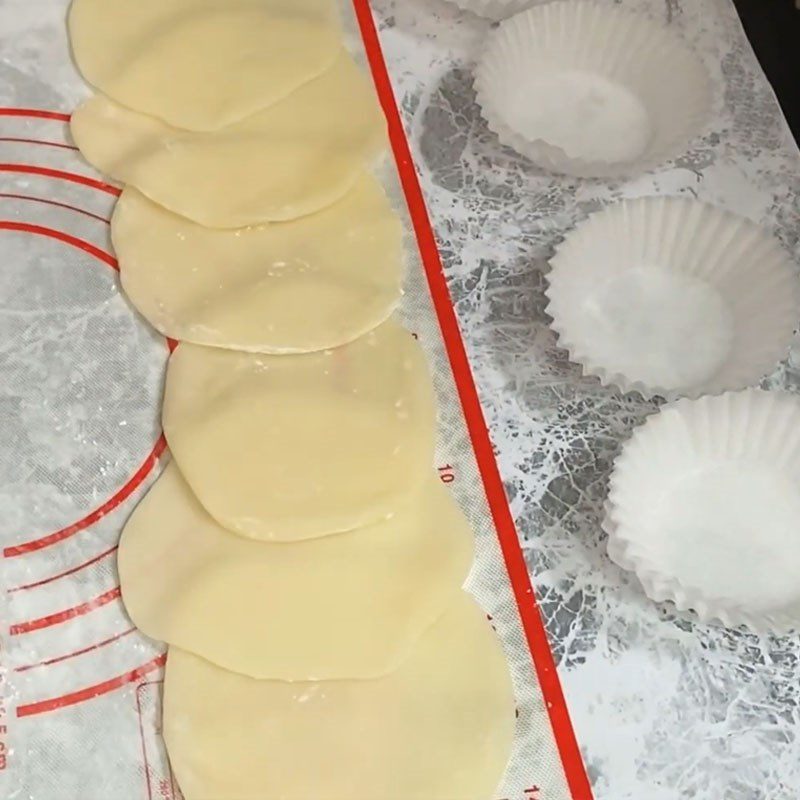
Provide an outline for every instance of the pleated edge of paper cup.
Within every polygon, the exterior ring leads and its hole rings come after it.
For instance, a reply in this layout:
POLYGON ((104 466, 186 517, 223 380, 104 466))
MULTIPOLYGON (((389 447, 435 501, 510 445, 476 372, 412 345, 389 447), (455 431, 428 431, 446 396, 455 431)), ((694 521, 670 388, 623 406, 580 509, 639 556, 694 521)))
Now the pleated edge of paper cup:
MULTIPOLYGON (((608 12, 638 17, 665 36, 670 37, 697 61, 706 79, 703 89, 706 95, 704 109, 691 126, 694 130, 689 136, 660 151, 646 152, 631 161, 612 162, 571 157, 561 148, 542 139, 528 139, 505 122, 505 116, 493 100, 494 95, 492 83, 486 74, 490 61, 497 58, 493 45, 503 30, 502 26, 490 32, 474 68, 474 87, 480 112, 490 130, 495 133, 502 145, 509 147, 539 167, 549 172, 574 178, 614 180, 633 177, 665 165, 689 151, 693 142, 698 141, 708 126, 714 104, 714 85, 707 66, 702 58, 678 33, 664 26, 647 14, 611 6, 608 12)), ((505 24, 512 23, 542 5, 575 2, 575 0, 547 0, 543 3, 539 1, 501 21, 505 24)), ((581 0, 587 4, 596 4, 596 0, 581 0)))
POLYGON ((553 0, 448 0, 452 5, 486 19, 496 21, 500 21, 518 13, 521 13, 536 5, 542 4, 553 0))
POLYGON ((616 389, 623 394, 638 393, 645 399, 662 398, 669 402, 682 398, 696 399, 708 393, 701 388, 693 389, 682 392, 659 386, 650 386, 641 381, 628 378, 624 374, 607 369, 590 358, 557 322, 550 312, 549 283, 545 293, 548 302, 544 310, 551 319, 550 328, 557 338, 557 347, 566 351, 570 362, 580 367, 583 376, 597 378, 602 386, 616 389))
POLYGON ((602 386, 614 388, 623 394, 638 393, 645 399, 661 398, 669 402, 685 399, 693 400, 710 394, 716 395, 746 387, 732 387, 728 389, 721 389, 710 392, 702 386, 679 390, 670 389, 659 385, 649 385, 642 381, 633 379, 621 373, 606 368, 592 359, 569 335, 552 314, 550 310, 552 302, 550 295, 550 284, 548 280, 545 292, 547 303, 544 310, 551 319, 550 328, 557 338, 557 347, 566 351, 570 362, 580 367, 583 376, 597 378, 602 386))
MULTIPOLYGON (((659 398, 672 402, 682 399, 695 400, 705 396, 716 396, 753 387, 775 370, 789 354, 797 325, 796 320, 787 321, 787 339, 780 349, 776 346, 776 357, 772 368, 757 374, 753 373, 748 382, 715 387, 709 386, 707 380, 696 386, 674 389, 657 384, 652 385, 607 368, 593 358, 570 336, 569 332, 552 312, 552 302, 550 272, 557 267, 557 261, 565 244, 573 234, 594 217, 608 210, 627 204, 650 201, 677 199, 689 204, 703 206, 710 210, 759 229, 763 235, 772 241, 791 270, 794 263, 790 255, 771 232, 751 220, 713 204, 679 195, 652 195, 619 200, 603 206, 577 222, 569 229, 548 260, 549 270, 546 276, 545 298, 547 302, 544 309, 551 321, 549 326, 557 338, 557 346, 566 351, 570 362, 580 367, 584 376, 597 378, 603 386, 616 388, 624 394, 636 392, 646 399, 659 398)), ((795 275, 791 285, 794 306, 800 305, 800 282, 795 275)))
MULTIPOLYGON (((620 518, 620 509, 614 498, 620 492, 620 482, 617 476, 618 468, 628 457, 629 450, 648 421, 663 413, 659 411, 651 415, 635 429, 614 462, 610 479, 608 494, 603 506, 601 528, 607 536, 606 550, 610 560, 622 569, 635 575, 646 596, 655 603, 669 603, 684 614, 693 616, 702 623, 717 623, 732 629, 743 627, 756 634, 785 635, 800 632, 800 616, 762 614, 750 612, 734 604, 724 604, 705 597, 700 590, 685 586, 672 576, 664 574, 654 569, 633 552, 634 539, 626 532, 630 529, 620 518)), ((688 398, 684 398, 671 405, 686 405, 693 401, 688 398)), ((763 390, 747 389, 742 391, 768 393, 763 390)))
MULTIPOLYGON (((766 372, 746 384, 713 387, 703 384, 676 390, 659 385, 650 385, 640 380, 632 379, 622 373, 607 369, 587 355, 580 346, 575 343, 552 315, 549 310, 551 302, 548 292, 549 286, 544 292, 548 302, 544 310, 551 319, 550 328, 556 337, 558 347, 566 352, 570 363, 580 367, 583 376, 597 379, 602 386, 615 389, 622 394, 637 393, 647 400, 659 398, 669 403, 683 399, 696 400, 706 396, 719 396, 729 392, 734 392, 754 387, 772 372, 766 372)), ((790 342, 783 357, 776 360, 774 367, 778 367, 789 352, 790 342)))

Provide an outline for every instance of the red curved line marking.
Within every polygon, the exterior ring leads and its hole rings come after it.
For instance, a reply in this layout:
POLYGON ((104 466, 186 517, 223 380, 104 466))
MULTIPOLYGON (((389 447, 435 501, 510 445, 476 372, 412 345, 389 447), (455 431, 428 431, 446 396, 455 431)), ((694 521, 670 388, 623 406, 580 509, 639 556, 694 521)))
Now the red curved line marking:
POLYGON ((8 221, 0 221, 0 230, 19 231, 43 236, 54 239, 70 245, 91 255, 117 271, 119 270, 118 263, 115 258, 93 244, 61 231, 29 223, 8 221))
POLYGON ((108 224, 111 223, 109 219, 72 205, 30 195, 0 192, 0 198, 4 198, 24 200, 61 208, 67 209, 108 224))
POLYGON ((122 687, 164 666, 167 654, 163 654, 133 670, 101 683, 58 697, 23 705, 17 707, 16 713, 17 717, 25 717, 48 712, 96 698, 122 687))
POLYGON ((68 144, 45 140, 16 137, 0 137, 0 142, 22 143, 27 144, 43 145, 63 149, 74 151, 78 151, 77 147, 68 144))
POLYGON ((14 672, 25 672, 38 667, 49 666, 92 652, 119 640, 136 631, 135 626, 125 631, 95 644, 70 653, 65 655, 53 658, 40 662, 16 668, 14 672))
POLYGON ((24 174, 29 174, 55 178, 94 188, 116 197, 121 196, 121 189, 105 182, 82 175, 55 169, 30 165, 0 163, 0 172, 10 172, 24 174))
POLYGON ((389 136, 415 232, 427 279, 493 520, 534 666, 545 699, 550 721, 570 792, 574 800, 592 800, 592 791, 572 725, 543 622, 539 612, 528 572, 495 458, 492 445, 443 270, 437 245, 397 105, 368 0, 352 0, 378 95, 388 122, 389 136))
MULTIPOLYGON (((166 448, 166 440, 162 434, 153 449, 131 479, 113 496, 105 503, 77 522, 51 534, 22 544, 8 547, 3 550, 4 557, 14 557, 50 546, 74 535, 100 519, 127 499, 148 475, 166 448)), ((8 221, 0 221, 0 229, 26 232, 55 239, 88 253, 118 271, 118 263, 114 257, 92 244, 83 240, 60 231, 32 224, 8 221)), ((171 353, 177 345, 177 342, 168 338, 167 344, 171 353)))
MULTIPOLYGON (((20 718, 45 713, 86 701, 113 691, 163 667, 166 661, 166 654, 162 654, 144 665, 107 681, 58 697, 18 706, 15 714, 20 718)), ((117 495, 100 508, 76 524, 41 539, 4 549, 4 557, 11 557, 43 548, 69 537, 98 519, 118 505, 131 494, 152 468, 166 448, 166 442, 162 434, 151 453, 134 476, 117 495)), ((0 172, 17 172, 52 177, 96 188, 114 196, 120 196, 121 190, 104 182, 59 170, 23 165, 0 164, 0 172)), ((51 119, 69 123, 70 115, 46 110, 14 108, 0 108, 0 116, 29 117, 51 119)), ((45 581, 55 580, 93 562, 88 563, 45 581)), ((167 338, 167 346, 172 353, 178 342, 167 338)))
POLYGON ((71 118, 71 114, 66 114, 62 112, 57 112, 46 110, 9 107, 0 107, 0 116, 24 117, 41 118, 56 120, 65 122, 69 122, 71 118))
POLYGON ((8 594, 40 587, 46 585, 73 574, 100 561, 109 555, 117 551, 119 545, 115 545, 109 549, 78 565, 67 570, 44 579, 24 585, 18 586, 8 590, 8 594))
POLYGON ((121 597, 121 587, 116 587, 87 602, 43 617, 12 625, 9 629, 9 635, 16 636, 32 632, 66 622, 77 617, 82 616, 121 597))
POLYGON ((136 472, 120 490, 104 504, 74 524, 41 538, 5 548, 2 555, 7 558, 16 557, 48 547, 69 538, 98 521, 128 499, 150 473, 166 449, 167 445, 165 438, 162 434, 153 449, 136 472))

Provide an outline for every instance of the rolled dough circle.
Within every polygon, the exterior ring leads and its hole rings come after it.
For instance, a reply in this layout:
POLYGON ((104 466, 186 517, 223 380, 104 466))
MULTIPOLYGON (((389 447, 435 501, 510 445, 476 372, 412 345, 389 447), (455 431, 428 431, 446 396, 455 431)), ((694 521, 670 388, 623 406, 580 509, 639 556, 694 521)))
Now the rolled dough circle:
POLYGON ((182 343, 171 356, 167 371, 162 425, 178 466, 201 503, 221 525, 244 536, 266 540, 291 541, 351 530, 385 518, 398 510, 424 482, 432 466, 436 419, 435 398, 424 354, 409 332, 391 320, 344 347, 301 355, 268 356, 182 343))
POLYGON ((372 85, 344 50, 330 69, 272 106, 216 132, 200 133, 175 128, 153 117, 131 111, 101 95, 89 99, 74 111, 70 125, 73 137, 84 157, 95 167, 119 181, 132 186, 163 207, 209 228, 239 228, 264 222, 295 219, 325 208, 341 198, 380 154, 386 143, 386 125, 372 85))
POLYGON ((293 543, 268 543, 242 538, 220 527, 199 504, 174 464, 170 464, 127 522, 120 542, 118 563, 123 599, 132 621, 145 634, 198 655, 226 669, 252 677, 288 680, 372 678, 396 669, 420 637, 454 599, 470 569, 473 552, 473 531, 433 471, 416 498, 391 519, 344 534, 293 543))
POLYGON ((335 8, 331 0, 137 0, 74 0, 69 13, 69 32, 75 60, 86 81, 123 106, 158 117, 179 128, 194 130, 213 130, 230 125, 274 103, 330 67, 340 51, 340 31, 335 8))
POLYGON ((124 190, 112 218, 112 237, 119 264, 123 289, 136 308, 162 334, 182 341, 254 352, 275 353, 309 352, 343 345, 382 323, 400 300, 403 271, 402 227, 378 181, 364 175, 352 190, 330 208, 292 222, 269 224, 230 231, 208 229, 167 211, 129 187, 124 190))
POLYGON ((164 692, 164 736, 172 765, 186 800, 263 800, 270 797, 291 800, 486 800, 493 796, 509 757, 515 729, 515 705, 505 656, 483 613, 464 593, 422 638, 408 659, 392 674, 370 681, 299 682, 260 681, 227 672, 177 648, 169 649, 164 692))

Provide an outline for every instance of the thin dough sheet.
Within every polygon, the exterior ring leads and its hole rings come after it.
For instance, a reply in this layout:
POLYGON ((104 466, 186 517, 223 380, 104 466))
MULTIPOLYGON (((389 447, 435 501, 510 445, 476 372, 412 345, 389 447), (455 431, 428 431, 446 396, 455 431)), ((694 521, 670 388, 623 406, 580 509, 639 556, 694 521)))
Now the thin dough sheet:
POLYGON ((92 165, 121 182, 134 186, 156 203, 184 217, 210 228, 238 228, 270 221, 286 221, 313 213, 341 199, 386 147, 386 124, 372 84, 344 50, 331 69, 274 105, 223 130, 202 134, 172 127, 155 118, 131 111, 101 95, 88 99, 72 114, 71 131, 80 151, 92 165))
POLYGON ((341 35, 335 4, 329 0, 89 0, 73 0, 69 15, 69 32, 75 61, 88 82, 119 104, 159 118, 176 127, 200 131, 215 130, 234 123, 278 101, 331 66, 339 54, 341 35))
POLYGON ((231 671, 259 678, 290 680, 373 678, 397 668, 419 638, 453 600, 467 576, 473 555, 473 533, 439 477, 432 472, 417 496, 390 520, 347 533, 294 543, 267 543, 242 538, 221 528, 199 504, 174 463, 169 465, 126 524, 120 544, 118 562, 123 599, 132 621, 148 635, 194 653, 231 671))
POLYGON ((299 220, 228 231, 205 228, 161 208, 130 187, 124 190, 112 218, 112 237, 119 263, 123 290, 143 316, 162 334, 179 340, 252 352, 277 353, 311 352, 346 344, 385 321, 400 300, 404 267, 402 227, 378 181, 363 175, 354 188, 331 207, 299 220))
POLYGON ((515 707, 506 658, 484 614, 468 595, 462 594, 442 618, 424 635, 409 658, 393 673, 377 680, 294 683, 259 681, 227 672, 181 650, 169 649, 164 691, 164 735, 173 768, 187 800, 471 800, 491 800, 509 757, 515 728, 515 707))
POLYGON ((168 364, 162 422, 170 448, 182 472, 198 499, 221 525, 244 536, 265 540, 291 541, 351 530, 388 517, 410 500, 431 471, 436 427, 435 399, 425 355, 411 334, 391 319, 373 331, 343 347, 302 355, 259 355, 181 343, 168 364))

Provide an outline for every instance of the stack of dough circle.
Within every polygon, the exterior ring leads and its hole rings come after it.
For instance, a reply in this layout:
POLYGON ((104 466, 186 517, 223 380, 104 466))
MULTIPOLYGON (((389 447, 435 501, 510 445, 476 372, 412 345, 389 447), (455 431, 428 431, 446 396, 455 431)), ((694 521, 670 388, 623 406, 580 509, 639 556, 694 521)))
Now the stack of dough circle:
POLYGON ((169 360, 163 409, 163 425, 167 440, 182 473, 202 504, 221 525, 244 536, 271 541, 293 541, 351 530, 390 516, 413 494, 431 472, 436 416, 432 384, 422 350, 407 331, 391 320, 344 347, 309 354, 270 356, 181 344, 169 360))
POLYGON ((69 13, 69 30, 75 61, 88 82, 122 105, 160 118, 177 127, 193 130, 213 130, 229 125, 266 107, 327 69, 334 61, 341 47, 335 8, 331 0, 137 0, 74 0, 69 13))
POLYGON ((133 621, 144 633, 194 653, 229 670, 254 677, 289 680, 375 678, 399 667, 421 635, 454 599, 470 568, 474 539, 466 521, 432 470, 415 501, 385 521, 337 536, 285 544, 269 544, 239 537, 220 527, 198 503, 173 463, 137 508, 123 531, 118 560, 124 603, 133 621))
POLYGON ((394 673, 369 681, 299 682, 259 681, 228 672, 176 648, 169 650, 164 692, 164 734, 173 768, 187 800, 456 800, 490 800, 507 760, 514 732, 514 700, 505 658, 483 612, 463 593, 394 673))
POLYGON ((164 335, 185 341, 252 352, 276 353, 309 352, 338 346, 351 341, 385 321, 400 299, 403 270, 402 227, 378 181, 365 175, 343 199, 318 213, 291 222, 268 224, 232 231, 208 229, 162 209, 133 188, 124 189, 112 218, 112 238, 119 263, 122 285, 128 297, 151 324, 164 335))
POLYGON ((134 112, 100 95, 90 98, 74 112, 71 123, 72 136, 85 158, 100 170, 125 183, 134 186, 159 205, 208 227, 235 228, 271 221, 284 221, 313 213, 341 198, 354 184, 361 173, 373 163, 386 144, 386 125, 371 85, 346 52, 342 50, 332 68, 273 105, 219 131, 193 132, 173 127, 153 117, 134 112))
POLYGON ((167 368, 162 420, 173 459, 126 523, 117 552, 120 584, 128 614, 143 633, 170 644, 164 689, 163 734, 185 800, 490 800, 507 762, 515 731, 515 700, 503 652, 483 612, 462 589, 473 559, 474 538, 466 519, 433 469, 437 416, 435 392, 423 352, 413 335, 390 317, 403 296, 403 225, 371 170, 386 146, 386 123, 371 82, 343 47, 335 0, 73 0, 68 22, 75 61, 98 93, 74 111, 70 130, 89 163, 125 185, 110 225, 124 292, 159 333, 179 341, 167 368))

